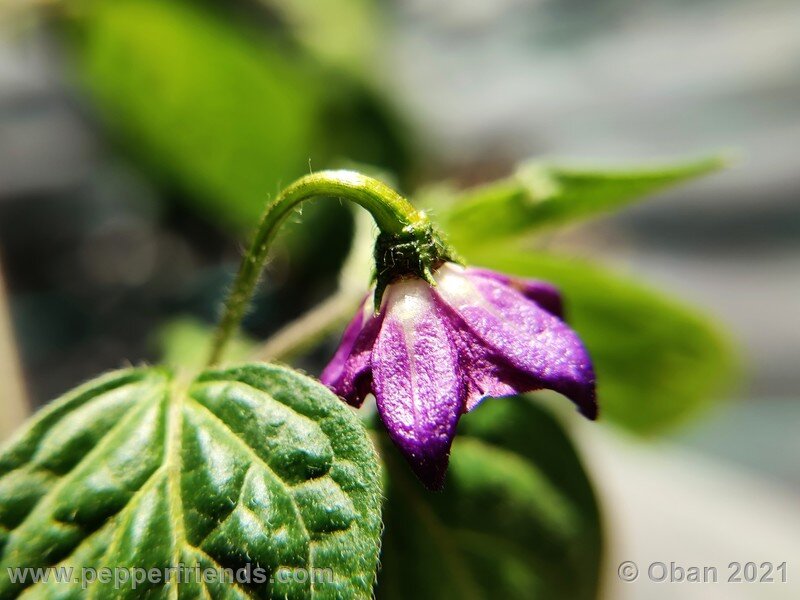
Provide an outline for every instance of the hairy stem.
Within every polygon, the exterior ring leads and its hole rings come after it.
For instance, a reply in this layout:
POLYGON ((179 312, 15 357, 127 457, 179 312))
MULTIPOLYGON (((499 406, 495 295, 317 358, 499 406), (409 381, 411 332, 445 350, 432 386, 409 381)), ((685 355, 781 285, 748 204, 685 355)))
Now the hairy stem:
POLYGON ((229 295, 225 303, 223 315, 217 327, 208 364, 213 365, 220 361, 225 347, 241 322, 266 260, 270 246, 278 229, 296 206, 305 200, 321 197, 339 198, 357 203, 369 211, 381 232, 391 235, 400 235, 411 230, 425 222, 425 217, 414 209, 410 203, 390 188, 379 181, 352 171, 321 171, 301 178, 281 192, 279 196, 268 205, 249 248, 243 259, 229 295))
POLYGON ((372 262, 372 247, 374 243, 374 225, 367 212, 359 211, 354 214, 355 230, 350 250, 340 272, 338 287, 334 294, 279 330, 263 343, 252 355, 253 360, 268 361, 290 361, 311 348, 325 336, 348 321, 367 292, 363 283, 368 281, 372 262))

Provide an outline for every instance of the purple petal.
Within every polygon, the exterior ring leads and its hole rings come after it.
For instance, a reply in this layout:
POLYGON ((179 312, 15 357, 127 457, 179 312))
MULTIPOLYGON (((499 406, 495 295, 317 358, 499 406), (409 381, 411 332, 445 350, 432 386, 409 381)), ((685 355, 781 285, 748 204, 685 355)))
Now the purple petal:
POLYGON ((431 489, 439 489, 443 482, 449 460, 450 448, 457 424, 464 407, 464 394, 457 352, 449 322, 434 301, 429 283, 418 280, 404 280, 390 286, 385 318, 372 355, 374 386, 378 410, 392 440, 397 445, 421 480, 431 489))
POLYGON ((357 312, 345 330, 336 352, 321 374, 320 379, 325 385, 332 386, 342 376, 345 364, 355 345, 357 338, 363 327, 365 321, 365 317, 364 313, 366 304, 369 299, 369 294, 361 303, 357 312))
POLYGON ((372 382, 370 359, 373 346, 382 322, 382 314, 374 315, 372 311, 372 295, 370 294, 362 303, 360 309, 345 330, 339 348, 320 376, 320 380, 334 392, 355 407, 359 407, 370 390, 372 382))
POLYGON ((512 277, 505 274, 486 269, 469 267, 465 269, 466 275, 483 277, 514 288, 521 292, 524 296, 552 314, 563 319, 563 303, 561 294, 557 287, 545 281, 512 277))
POLYGON ((559 319, 528 299, 512 286, 481 275, 471 275, 461 267, 445 264, 436 274, 436 293, 451 310, 451 318, 460 320, 462 327, 457 329, 460 337, 458 344, 468 377, 467 409, 471 411, 484 396, 505 395, 545 388, 559 392, 574 401, 584 415, 591 419, 596 418, 595 377, 589 355, 575 332, 559 319))

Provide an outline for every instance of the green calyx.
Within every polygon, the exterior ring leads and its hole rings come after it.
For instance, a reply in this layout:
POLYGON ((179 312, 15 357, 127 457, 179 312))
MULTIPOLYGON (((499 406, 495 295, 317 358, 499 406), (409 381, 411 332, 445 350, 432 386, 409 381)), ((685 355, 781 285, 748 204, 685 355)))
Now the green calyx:
POLYGON ((433 274, 444 262, 460 262, 453 250, 443 239, 440 233, 428 220, 423 218, 420 222, 409 226, 399 233, 391 233, 383 231, 378 235, 374 250, 376 287, 374 301, 375 312, 379 310, 386 287, 393 282, 406 277, 414 277, 423 279, 432 285, 436 285, 433 274))

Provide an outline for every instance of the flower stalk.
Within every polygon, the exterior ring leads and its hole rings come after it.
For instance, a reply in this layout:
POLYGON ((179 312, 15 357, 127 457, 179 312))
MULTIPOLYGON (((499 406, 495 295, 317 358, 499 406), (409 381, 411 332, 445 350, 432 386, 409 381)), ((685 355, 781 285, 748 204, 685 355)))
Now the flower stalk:
MULTIPOLYGON (((428 260, 435 261, 440 260, 433 254, 431 244, 441 244, 432 240, 432 228, 424 214, 418 211, 405 199, 389 187, 377 180, 352 171, 339 170, 317 172, 303 177, 282 191, 278 197, 267 206, 248 250, 243 258, 238 272, 224 306, 223 315, 216 329, 208 364, 213 365, 220 361, 226 346, 240 324, 257 284, 275 234, 294 208, 305 200, 324 197, 344 199, 359 204, 371 214, 380 231, 380 235, 393 240, 405 240, 412 246, 427 249, 428 260)), ((391 269, 379 265, 377 269, 379 282, 389 282, 391 277, 391 269)), ((421 271, 430 270, 426 263, 417 265, 421 271)), ((391 265, 396 256, 389 256, 385 259, 391 265)))

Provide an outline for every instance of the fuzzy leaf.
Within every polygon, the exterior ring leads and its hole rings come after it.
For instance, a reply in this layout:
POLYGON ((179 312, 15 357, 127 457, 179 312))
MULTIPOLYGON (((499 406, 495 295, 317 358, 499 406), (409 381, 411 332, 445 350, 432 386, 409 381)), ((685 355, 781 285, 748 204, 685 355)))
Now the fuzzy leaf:
POLYGON ((377 592, 378 599, 526 599, 568 598, 582 600, 596 597, 601 546, 601 527, 594 495, 574 449, 558 423, 547 411, 523 397, 488 400, 462 419, 459 435, 456 439, 444 490, 440 493, 426 492, 388 441, 383 448, 389 476, 383 549, 377 592))
POLYGON ((668 187, 720 169, 725 163, 720 157, 709 157, 700 160, 646 168, 619 170, 586 169, 542 162, 532 162, 519 168, 513 176, 503 180, 456 194, 440 190, 422 199, 457 248, 463 248, 517 238, 545 228, 613 211, 668 187))
POLYGON ((41 598, 201 598, 369 598, 376 568, 380 525, 377 463, 373 448, 353 414, 322 385, 288 368, 266 365, 251 365, 204 373, 187 386, 160 368, 133 369, 107 374, 79 388, 46 407, 0 455, 0 598, 30 597, 41 598), (77 583, 12 584, 6 567, 74 567, 76 579, 82 567, 170 568, 180 564, 218 569, 265 568, 267 578, 281 569, 309 568, 309 577, 276 577, 274 582, 228 585, 192 582, 126 584, 119 590, 97 581, 84 592, 77 583))
POLYGON ((477 264, 512 274, 550 281, 560 288, 565 302, 566 319, 576 329, 588 348, 596 367, 600 416, 641 434, 657 433, 686 420, 722 394, 732 381, 735 361, 729 343, 709 318, 642 285, 585 262, 551 255, 523 253, 518 250, 473 252, 470 257, 477 264))

